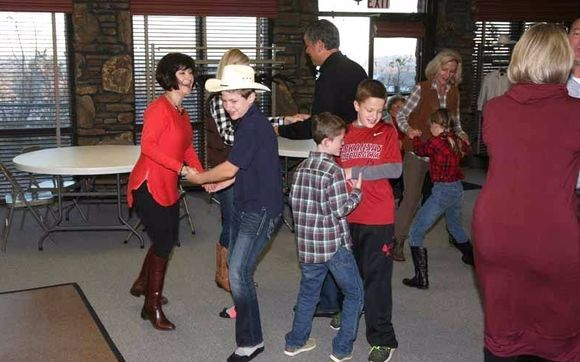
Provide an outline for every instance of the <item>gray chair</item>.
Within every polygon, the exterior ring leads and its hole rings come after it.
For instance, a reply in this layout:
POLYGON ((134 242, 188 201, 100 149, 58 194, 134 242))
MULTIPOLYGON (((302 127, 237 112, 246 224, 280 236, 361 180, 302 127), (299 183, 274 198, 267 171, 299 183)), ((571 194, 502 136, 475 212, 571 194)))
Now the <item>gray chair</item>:
POLYGON ((0 173, 7 181, 11 187, 11 192, 4 194, 7 210, 4 223, 4 227, 2 233, 2 245, 1 249, 5 252, 14 213, 14 211, 19 209, 32 214, 34 218, 44 231, 48 233, 49 229, 45 222, 46 216, 42 216, 37 209, 44 206, 54 217, 53 211, 50 207, 54 202, 55 198, 55 194, 50 191, 46 191, 30 189, 25 190, 19 184, 5 165, 0 161, 0 173))
MULTIPOLYGON (((45 191, 50 191, 56 194, 58 191, 57 181, 55 177, 45 176, 40 177, 32 173, 28 173, 29 179, 28 189, 39 189, 45 191)), ((88 218, 79 206, 76 198, 72 198, 72 205, 67 205, 65 218, 69 221, 69 215, 72 208, 76 208, 81 218, 84 222, 88 222, 88 218)), ((66 196, 66 191, 68 191, 80 189, 80 183, 73 180, 64 180, 62 187, 63 195, 66 196)), ((21 154, 37 151, 43 149, 37 145, 29 146, 22 149, 21 154)))

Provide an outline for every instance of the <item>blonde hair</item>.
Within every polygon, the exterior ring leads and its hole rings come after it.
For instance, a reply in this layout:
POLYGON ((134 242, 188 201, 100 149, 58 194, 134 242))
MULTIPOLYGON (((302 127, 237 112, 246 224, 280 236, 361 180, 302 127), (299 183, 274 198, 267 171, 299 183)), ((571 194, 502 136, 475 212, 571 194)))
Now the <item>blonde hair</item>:
POLYGON ((515 45, 510 64, 508 68, 508 79, 513 83, 526 82, 530 82, 538 84, 564 84, 568 78, 574 62, 574 55, 564 30, 558 25, 545 23, 541 23, 533 26, 525 32, 519 41, 515 45))
POLYGON ((441 49, 435 56, 427 65, 425 71, 426 78, 429 80, 433 80, 444 65, 450 62, 455 61, 457 64, 457 70, 453 78, 450 79, 450 84, 456 85, 461 83, 462 79, 462 59, 458 52, 454 50, 450 49, 441 49))
POLYGON ((216 78, 221 79, 222 74, 223 70, 226 65, 232 65, 236 64, 243 65, 249 65, 250 61, 249 57, 239 49, 233 48, 225 52, 219 62, 216 73, 216 78))

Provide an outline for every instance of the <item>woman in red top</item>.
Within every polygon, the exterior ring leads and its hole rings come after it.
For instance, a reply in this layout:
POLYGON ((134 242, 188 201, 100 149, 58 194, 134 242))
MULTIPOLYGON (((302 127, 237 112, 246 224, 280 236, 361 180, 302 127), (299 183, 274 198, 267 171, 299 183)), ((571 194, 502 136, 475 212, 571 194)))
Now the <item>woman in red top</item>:
POLYGON ((475 253, 476 273, 483 298, 485 361, 515 361, 518 355, 533 355, 552 361, 580 361, 580 222, 577 210, 579 200, 574 190, 580 167, 580 100, 568 96, 566 82, 573 64, 574 56, 563 29, 555 24, 538 24, 529 29, 515 45, 508 71, 508 78, 514 85, 504 95, 491 99, 485 106, 483 136, 488 148, 490 160, 486 181, 475 205, 472 226, 475 253))
POLYGON ((129 206, 134 205, 152 243, 146 255, 140 274, 130 290, 131 294, 135 296, 145 295, 145 302, 141 313, 142 319, 149 319, 156 329, 171 330, 176 327, 165 317, 160 305, 167 302, 162 293, 168 258, 178 239, 179 209, 178 177, 186 175, 190 172, 203 172, 202 166, 192 145, 193 132, 187 111, 182 106, 183 99, 190 94, 194 83, 194 74, 195 65, 192 57, 179 53, 166 54, 159 62, 156 71, 156 80, 166 92, 150 104, 144 112, 144 124, 141 143, 141 154, 129 178, 127 197, 129 206))

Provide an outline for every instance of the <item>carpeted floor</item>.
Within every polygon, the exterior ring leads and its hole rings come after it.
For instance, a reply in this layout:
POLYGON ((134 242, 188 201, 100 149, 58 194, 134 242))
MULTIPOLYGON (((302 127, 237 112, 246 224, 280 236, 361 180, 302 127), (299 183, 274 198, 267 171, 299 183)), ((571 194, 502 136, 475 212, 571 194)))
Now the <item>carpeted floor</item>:
POLYGON ((0 361, 125 361, 113 342, 77 283, 70 283, 23 290, 0 292, 0 361))
MULTIPOLYGON (((144 299, 130 296, 129 289, 140 268, 146 250, 140 249, 136 237, 124 244, 125 232, 77 232, 55 233, 52 241, 46 240, 44 251, 37 251, 37 242, 41 232, 29 214, 23 229, 19 230, 20 215, 16 215, 6 253, 0 253, 0 291, 17 290, 41 286, 77 282, 126 361, 163 361, 224 362, 235 347, 234 321, 220 318, 217 314, 225 306, 231 303, 231 296, 216 287, 213 279, 215 268, 215 244, 220 230, 219 207, 208 203, 208 195, 202 192, 189 192, 189 204, 194 217, 196 234, 192 235, 185 219, 180 224, 181 247, 175 249, 169 264, 164 293, 170 301, 164 308, 165 314, 177 327, 175 331, 163 332, 156 330, 139 316, 144 299)), ((472 269, 461 262, 459 252, 448 244, 444 222, 440 222, 431 230, 426 239, 429 256, 430 290, 420 290, 403 286, 400 280, 413 274, 413 262, 395 263, 392 281, 393 289, 393 322, 399 344, 396 362, 482 362, 483 320, 480 301, 472 269)), ((300 278, 294 236, 286 227, 282 227, 261 259, 255 273, 266 350, 254 362, 327 362, 331 351, 332 339, 337 333, 329 327, 329 318, 314 318, 312 335, 319 344, 314 350, 295 357, 283 355, 284 335, 290 330, 300 278)), ((91 221, 109 223, 115 219, 114 205, 83 205, 91 221)), ((365 337, 365 322, 361 319, 352 361, 366 361, 369 347, 365 337)), ((480 190, 466 190, 463 211, 465 231, 470 232, 472 208, 480 190)), ((480 170, 466 170, 467 182, 480 185, 486 174, 480 170)), ((9 337, 22 345, 33 347, 38 341, 27 335, 9 337)), ((3 331, 0 340, 0 361, 9 346, 3 331)), ((76 223, 80 220, 74 211, 71 216, 76 223)), ((96 361, 100 359, 85 358, 78 361, 96 361)))

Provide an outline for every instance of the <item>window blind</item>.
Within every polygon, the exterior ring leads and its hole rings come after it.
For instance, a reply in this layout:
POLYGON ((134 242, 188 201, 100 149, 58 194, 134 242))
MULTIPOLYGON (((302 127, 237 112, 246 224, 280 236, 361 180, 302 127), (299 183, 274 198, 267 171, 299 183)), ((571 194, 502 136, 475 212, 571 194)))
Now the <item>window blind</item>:
POLYGON ((571 21, 580 15, 580 1, 576 0, 553 0, 549 1, 541 0, 512 0, 508 1, 502 0, 475 0, 475 19, 479 21, 545 21, 552 22, 571 21))
POLYGON ((278 5, 276 0, 247 0, 243 1, 235 0, 222 0, 218 2, 211 0, 198 0, 194 1, 180 0, 130 0, 130 8, 132 13, 138 15, 176 15, 217 16, 242 16, 267 17, 274 18, 277 14, 277 9, 278 5))
POLYGON ((0 0, 0 11, 25 12, 51 12, 72 13, 73 7, 73 0, 53 0, 49 1, 43 0, 0 0))
POLYGON ((408 37, 419 38, 425 36, 425 27, 423 23, 419 21, 413 22, 393 21, 379 20, 373 19, 373 25, 375 33, 374 36, 377 37, 408 37))
MULTIPOLYGON (((42 13, 0 12, 0 70, 0 144, 0 158, 15 174, 16 178, 22 178, 23 174, 13 169, 11 161, 25 147, 35 145, 43 147, 54 147, 59 144, 65 146, 72 145, 70 77, 66 41, 66 15, 62 13, 42 13)), ((7 191, 7 185, 5 181, 0 181, 0 190, 7 191)))
POLYGON ((477 109, 477 103, 483 80, 488 73, 497 70, 506 69, 509 65, 514 44, 499 44, 498 41, 501 35, 507 36, 507 38, 516 41, 520 38, 524 31, 530 27, 534 23, 528 22, 477 21, 475 24, 473 58, 472 63, 473 74, 472 75, 473 85, 471 97, 471 107, 478 120, 478 131, 476 149, 477 153, 483 155, 487 154, 487 148, 482 137, 482 125, 481 113, 477 109))

